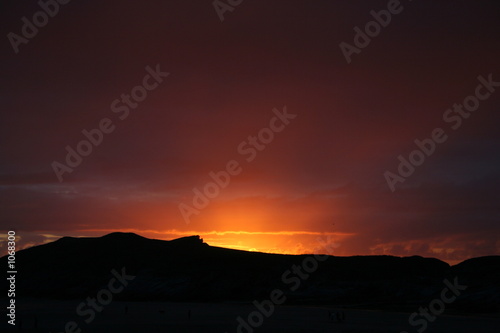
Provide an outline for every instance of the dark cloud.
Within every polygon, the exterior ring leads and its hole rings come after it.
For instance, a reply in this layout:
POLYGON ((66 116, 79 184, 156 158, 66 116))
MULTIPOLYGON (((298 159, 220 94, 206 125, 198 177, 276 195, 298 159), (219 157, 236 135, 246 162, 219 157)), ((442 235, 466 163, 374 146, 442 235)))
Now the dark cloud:
MULTIPOLYGON (((126 1, 119 3, 69 2, 15 55, 6 37, 3 42, 0 135, 0 226, 4 229, 15 228, 27 234, 95 234, 97 230, 176 231, 244 230, 329 232, 334 222, 336 231, 351 235, 342 238, 338 253, 353 254, 385 253, 430 255, 452 260, 498 252, 498 172, 498 111, 500 92, 493 93, 455 132, 442 121, 444 111, 474 93, 478 76, 491 74, 500 82, 498 67, 500 25, 496 24, 500 8, 496 1, 401 2, 405 9, 347 64, 338 43, 353 43, 355 25, 362 28, 372 17, 369 11, 386 9, 387 1, 336 2, 332 1, 245 1, 221 22, 209 1, 156 1, 141 3, 126 1), (407 156, 415 147, 414 140, 428 138, 435 127, 444 127, 449 138, 392 194, 382 176, 386 170, 396 171, 399 155, 407 156), (208 172, 223 170, 229 160, 238 160, 243 170, 195 219, 197 224, 185 225, 177 204, 191 202, 194 188, 201 188, 211 180, 208 172), (51 167, 54 160, 64 164, 67 145, 74 148, 85 138, 81 131, 96 129, 103 118, 110 118, 116 128, 60 183, 51 167), (286 106, 289 112, 298 115, 250 164, 238 151, 238 145, 269 125, 272 109, 286 106), (171 74, 122 120, 111 109, 111 103, 143 82, 147 66, 157 66, 171 74)), ((20 33, 23 15, 29 18, 39 9, 37 2, 2 2, 2 34, 20 33)), ((291 236, 279 244, 295 251, 317 247, 311 238, 291 236)), ((241 246, 255 247, 250 239, 241 246)), ((223 244, 236 244, 236 236, 223 244)), ((45 241, 34 237, 29 244, 45 241)))

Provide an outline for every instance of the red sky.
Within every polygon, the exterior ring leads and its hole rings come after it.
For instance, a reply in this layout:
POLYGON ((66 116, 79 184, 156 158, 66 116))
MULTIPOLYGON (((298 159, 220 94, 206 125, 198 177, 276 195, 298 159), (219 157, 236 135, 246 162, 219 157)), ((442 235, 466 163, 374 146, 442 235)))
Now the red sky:
MULTIPOLYGON (((334 255, 391 254, 433 256, 452 263, 476 256, 499 254, 499 121, 500 91, 493 92, 455 131, 442 118, 446 110, 475 92, 479 75, 500 81, 499 3, 492 1, 401 1, 403 10, 347 64, 339 45, 342 41, 353 45, 354 28, 373 20, 370 11, 385 10, 388 1, 244 1, 220 20, 210 1, 159 1, 107 3, 74 1, 60 7, 58 13, 16 54, 6 36, 2 43, 0 146, 0 230, 16 230, 21 248, 67 236, 98 236, 114 231, 132 231, 144 236, 165 239, 197 234, 212 245, 279 253, 308 253, 321 250, 325 242, 335 242, 334 255), (397 174, 398 155, 408 156, 415 147, 414 140, 429 138, 436 127, 444 128, 448 137, 404 183, 398 183, 392 193, 383 174, 388 170, 397 174), (81 164, 59 182, 51 163, 64 163, 67 145, 74 148, 85 138, 81 131, 95 129, 103 118, 109 118, 115 127, 81 164), (231 159, 237 161, 242 171, 186 224, 178 204, 192 205, 193 188, 202 189, 211 179, 208 173, 223 170, 231 159), (123 121, 111 108, 111 103, 142 83, 148 66, 170 73, 123 121), (237 146, 270 125, 274 107, 281 112, 286 105, 287 112, 296 115, 249 163, 237 146)), ((21 33, 23 15, 30 19, 40 9, 37 4, 9 0, 2 3, 2 34, 21 33)))

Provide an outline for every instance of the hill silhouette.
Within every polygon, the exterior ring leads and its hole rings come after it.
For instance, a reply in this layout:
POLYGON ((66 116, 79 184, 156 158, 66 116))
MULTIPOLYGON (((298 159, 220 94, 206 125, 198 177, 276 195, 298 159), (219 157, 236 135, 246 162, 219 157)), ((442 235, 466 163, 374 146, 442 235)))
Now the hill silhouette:
MULTIPOLYGON (((273 289, 284 290, 288 304, 328 304, 369 308, 410 309, 438 297, 445 286, 443 280, 453 281, 457 277, 460 282, 468 287, 449 308, 467 312, 497 312, 500 308, 500 255, 470 259, 453 266, 434 258, 382 256, 361 256, 343 257, 331 256, 325 261, 318 263, 317 269, 301 280, 300 286, 295 290, 283 281, 283 274, 295 265, 300 266, 308 255, 286 255, 251 252, 209 246, 198 236, 185 237, 169 241, 150 239, 131 233, 112 233, 98 238, 81 238, 65 237, 53 242, 19 251, 16 255, 19 271, 17 282, 18 297, 33 297, 63 299, 84 298, 105 287, 112 276, 111 271, 125 269, 127 274, 137 276, 122 293, 116 295, 117 299, 128 300, 209 301, 249 301, 267 298, 273 289)), ((0 265, 6 267, 7 257, 1 257, 0 265)))

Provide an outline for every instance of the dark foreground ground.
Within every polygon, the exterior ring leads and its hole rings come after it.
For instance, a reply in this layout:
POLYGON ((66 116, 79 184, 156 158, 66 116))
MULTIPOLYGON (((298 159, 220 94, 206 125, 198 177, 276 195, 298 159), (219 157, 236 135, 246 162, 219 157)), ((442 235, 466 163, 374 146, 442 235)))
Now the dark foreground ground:
MULTIPOLYGON (((256 310, 252 304, 226 303, 176 303, 154 302, 121 302, 115 301, 105 307, 102 313, 96 313, 95 319, 87 324, 82 321, 89 316, 81 317, 75 311, 81 300, 70 301, 38 300, 18 300, 17 317, 17 325, 15 329, 6 324, 7 319, 5 309, 2 304, 2 320, 0 331, 27 332, 64 332, 65 322, 76 321, 82 332, 130 332, 137 333, 170 332, 220 332, 237 332, 237 316, 247 318, 250 313, 256 310), (18 327, 22 319, 22 328, 18 327)), ((265 318, 263 324, 253 332, 293 333, 306 332, 314 333, 325 332, 374 332, 387 333, 407 331, 409 333, 418 331, 408 323, 409 313, 386 312, 367 310, 343 309, 346 318, 344 322, 331 321, 327 313, 337 309, 326 307, 298 306, 279 306, 269 318, 265 318)), ((425 332, 456 333, 498 333, 500 329, 500 316, 463 316, 441 315, 433 322, 429 322, 425 332)), ((247 333, 252 332, 243 329, 238 332, 247 333)), ((77 333, 78 329, 67 331, 77 333)))

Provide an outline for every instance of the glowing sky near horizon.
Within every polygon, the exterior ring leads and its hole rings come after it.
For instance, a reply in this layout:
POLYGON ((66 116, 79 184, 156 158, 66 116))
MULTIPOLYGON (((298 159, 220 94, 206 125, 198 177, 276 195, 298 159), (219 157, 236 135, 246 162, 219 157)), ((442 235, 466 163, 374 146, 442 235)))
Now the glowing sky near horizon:
MULTIPOLYGON (((399 154, 406 156, 415 148, 414 140, 428 138, 435 127, 444 127, 443 112, 475 92, 479 74, 500 80, 499 3, 492 1, 403 2, 404 10, 347 65, 338 43, 353 43, 354 29, 371 21, 370 11, 385 9, 388 1, 255 1, 243 2, 220 23, 210 1, 151 1, 141 4, 127 0, 119 4, 71 2, 14 55, 7 39, 3 40, 0 136, 0 232, 15 229, 21 238, 20 247, 33 246, 65 236, 99 236, 116 231, 131 231, 150 238, 171 239, 196 234, 210 245, 257 251, 294 254, 324 251, 324 242, 334 244, 334 255, 388 254, 401 256, 420 255, 454 263, 472 257, 500 254, 499 167, 500 89, 492 94, 457 130, 447 130, 448 139, 392 193, 383 175, 386 170, 397 172, 399 154), (53 161, 65 162, 66 146, 74 147, 83 139, 82 130, 96 128, 102 118, 111 118, 116 128, 60 183, 52 170, 53 161), (179 210, 181 202, 192 206, 193 188, 201 189, 212 180, 208 173, 223 171, 230 160, 237 160, 242 170, 187 224, 179 210), (171 73, 122 121, 110 108, 113 101, 143 82, 146 65, 171 73), (270 124, 274 110, 285 107, 294 117, 249 163, 237 148, 270 124)), ((39 9, 36 3, 5 2, 1 15, 3 35, 21 30, 21 18, 39 9)))

